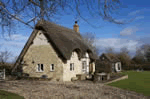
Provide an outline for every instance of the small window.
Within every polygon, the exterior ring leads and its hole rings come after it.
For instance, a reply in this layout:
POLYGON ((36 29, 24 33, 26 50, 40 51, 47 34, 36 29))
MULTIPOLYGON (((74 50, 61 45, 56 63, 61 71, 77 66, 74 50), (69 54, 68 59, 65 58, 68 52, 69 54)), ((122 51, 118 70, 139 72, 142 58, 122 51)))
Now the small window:
POLYGON ((104 60, 104 57, 101 58, 104 60))
POLYGON ((53 63, 52 65, 51 63, 50 67, 50 71, 54 71, 54 67, 55 68, 53 63))
POLYGON ((43 72, 44 70, 44 65, 42 64, 38 64, 37 67, 37 71, 39 72, 43 72))
POLYGON ((86 61, 83 61, 82 64, 82 71, 84 72, 86 69, 86 61))
POLYGON ((74 71, 74 63, 70 63, 70 71, 74 71))

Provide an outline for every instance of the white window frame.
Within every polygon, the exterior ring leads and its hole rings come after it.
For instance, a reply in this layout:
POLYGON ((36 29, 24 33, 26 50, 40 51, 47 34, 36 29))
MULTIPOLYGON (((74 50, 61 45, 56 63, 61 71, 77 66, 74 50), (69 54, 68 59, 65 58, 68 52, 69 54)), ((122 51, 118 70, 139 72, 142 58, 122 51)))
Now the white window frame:
POLYGON ((82 61, 82 71, 85 72, 86 70, 86 64, 87 66, 86 61, 82 61))
POLYGON ((52 64, 50 66, 50 71, 55 71, 55 66, 56 65, 52 64), (53 70, 52 68, 53 65, 53 70))
POLYGON ((70 63, 70 71, 74 71, 74 63, 70 63))
POLYGON ((44 64, 37 64, 37 72, 44 72, 44 64), (43 66, 43 71, 41 67, 43 66))

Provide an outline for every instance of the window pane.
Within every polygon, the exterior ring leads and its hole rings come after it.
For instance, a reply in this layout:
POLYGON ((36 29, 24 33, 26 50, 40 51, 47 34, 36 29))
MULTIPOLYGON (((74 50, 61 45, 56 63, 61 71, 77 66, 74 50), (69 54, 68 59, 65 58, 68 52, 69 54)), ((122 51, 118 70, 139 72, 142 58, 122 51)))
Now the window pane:
POLYGON ((54 69, 54 64, 51 64, 51 67, 53 71, 54 69))
POLYGON ((82 64, 82 69, 85 69, 86 63, 86 61, 83 61, 82 64))
POLYGON ((38 64, 38 71, 40 71, 40 64, 38 64))
POLYGON ((70 64, 70 70, 72 70, 72 64, 70 64))
POLYGON ((41 65, 41 71, 43 71, 44 70, 43 65, 42 63, 41 65))

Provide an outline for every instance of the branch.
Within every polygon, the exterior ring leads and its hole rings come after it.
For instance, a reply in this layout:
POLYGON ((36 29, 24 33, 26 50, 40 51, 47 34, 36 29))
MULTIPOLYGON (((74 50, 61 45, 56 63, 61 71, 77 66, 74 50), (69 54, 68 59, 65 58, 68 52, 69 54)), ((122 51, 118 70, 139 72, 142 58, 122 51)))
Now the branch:
POLYGON ((40 5, 36 3, 32 0, 30 0, 28 1, 35 5, 39 7, 40 7, 40 5))
POLYGON ((2 8, 4 10, 12 17, 17 20, 26 25, 33 29, 33 27, 19 18, 14 15, 12 15, 2 4, 1 6, 2 2, 0 2, 0 5, 2 8))

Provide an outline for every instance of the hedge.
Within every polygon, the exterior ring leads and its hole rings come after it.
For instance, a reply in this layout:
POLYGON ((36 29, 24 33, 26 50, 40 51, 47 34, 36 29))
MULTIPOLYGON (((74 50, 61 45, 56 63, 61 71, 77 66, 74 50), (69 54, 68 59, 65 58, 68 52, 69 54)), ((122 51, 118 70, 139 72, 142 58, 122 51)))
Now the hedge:
POLYGON ((122 67, 123 70, 141 70, 150 71, 150 64, 138 64, 140 65, 135 65, 123 66, 122 67))

